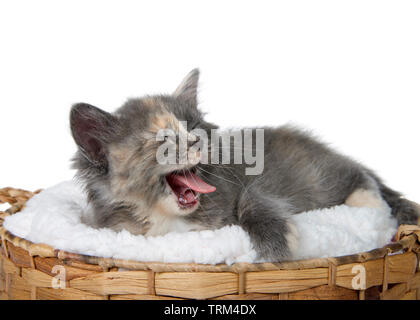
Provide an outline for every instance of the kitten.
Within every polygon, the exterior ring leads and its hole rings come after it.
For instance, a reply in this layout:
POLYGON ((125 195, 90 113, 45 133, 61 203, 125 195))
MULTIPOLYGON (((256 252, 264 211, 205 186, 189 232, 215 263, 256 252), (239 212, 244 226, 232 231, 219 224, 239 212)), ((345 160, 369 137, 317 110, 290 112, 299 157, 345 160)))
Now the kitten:
MULTIPOLYGON (((260 175, 245 175, 246 164, 207 164, 200 162, 200 152, 195 152, 195 161, 184 164, 159 164, 156 155, 163 143, 170 143, 180 150, 180 140, 161 141, 156 137, 162 129, 171 129, 175 132, 190 135, 195 129, 201 129, 210 136, 217 126, 204 120, 203 115, 197 107, 197 90, 199 71, 195 69, 189 73, 172 95, 158 95, 129 100, 113 114, 84 103, 73 105, 70 116, 71 131, 78 148, 73 164, 79 179, 84 183, 92 213, 83 221, 97 228, 107 227, 117 231, 125 229, 134 234, 151 235, 161 235, 171 231, 181 231, 213 229, 232 224, 237 224, 247 231, 260 258, 270 261, 280 261, 290 259, 297 244, 298 237, 289 217, 300 212, 343 204, 378 208, 390 206, 393 214, 400 224, 416 224, 418 214, 411 202, 402 198, 400 194, 388 188, 374 172, 360 164, 334 151, 305 132, 289 126, 274 128, 263 128, 264 169, 260 175)), ((250 148, 256 153, 256 141, 250 148)), ((189 143, 187 151, 191 150, 194 144, 189 143)), ((235 132, 245 134, 244 129, 235 132)), ((220 154, 226 151, 221 147, 220 154)))

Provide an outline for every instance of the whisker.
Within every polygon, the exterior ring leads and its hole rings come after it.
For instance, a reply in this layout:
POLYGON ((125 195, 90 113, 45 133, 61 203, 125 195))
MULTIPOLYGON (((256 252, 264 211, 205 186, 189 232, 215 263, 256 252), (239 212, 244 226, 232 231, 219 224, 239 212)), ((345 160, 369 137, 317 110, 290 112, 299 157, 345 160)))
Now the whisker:
POLYGON ((202 168, 197 167, 198 169, 203 171, 216 177, 220 179, 224 180, 233 184, 237 185, 239 184, 235 183, 234 182, 229 180, 217 175, 210 172, 202 168))

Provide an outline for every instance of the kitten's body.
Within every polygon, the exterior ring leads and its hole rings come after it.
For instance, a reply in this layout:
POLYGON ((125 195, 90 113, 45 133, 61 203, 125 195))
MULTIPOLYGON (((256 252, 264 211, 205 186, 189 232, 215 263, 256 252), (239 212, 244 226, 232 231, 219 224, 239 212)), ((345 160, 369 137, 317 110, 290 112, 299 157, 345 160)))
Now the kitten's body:
POLYGON ((208 132, 218 127, 204 121, 196 105, 197 71, 193 71, 186 78, 173 95, 148 97, 130 100, 112 116, 91 106, 80 104, 73 107, 71 120, 73 135, 80 148, 74 160, 80 178, 84 181, 93 213, 86 222, 96 227, 107 227, 117 230, 126 229, 134 234, 157 235, 173 231, 201 230, 218 228, 230 224, 239 224, 249 233, 255 247, 261 258, 280 261, 291 257, 298 237, 288 219, 290 215, 313 209, 328 207, 345 203, 354 206, 380 207, 389 205, 400 223, 416 223, 417 214, 413 206, 398 193, 386 187, 373 172, 356 162, 335 152, 306 133, 292 127, 264 128, 264 172, 260 175, 253 176, 245 174, 245 165, 232 164, 197 164, 196 175, 209 184, 216 187, 216 191, 200 195, 199 203, 191 208, 182 208, 178 206, 164 178, 173 170, 188 169, 192 166, 164 166, 157 164, 155 155, 158 144, 155 138, 157 130, 164 128, 182 129, 190 132, 192 128, 202 128, 208 132), (187 128, 180 128, 177 120, 187 121, 187 128))

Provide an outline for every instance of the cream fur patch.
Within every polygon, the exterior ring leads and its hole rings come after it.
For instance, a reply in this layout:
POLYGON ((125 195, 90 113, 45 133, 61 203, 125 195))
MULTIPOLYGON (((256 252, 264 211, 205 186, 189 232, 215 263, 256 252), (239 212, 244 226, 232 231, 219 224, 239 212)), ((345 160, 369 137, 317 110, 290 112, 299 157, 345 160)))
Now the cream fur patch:
POLYGON ((357 189, 345 200, 345 204, 351 207, 362 207, 377 208, 379 209, 389 207, 379 194, 378 192, 371 190, 361 189, 357 189))

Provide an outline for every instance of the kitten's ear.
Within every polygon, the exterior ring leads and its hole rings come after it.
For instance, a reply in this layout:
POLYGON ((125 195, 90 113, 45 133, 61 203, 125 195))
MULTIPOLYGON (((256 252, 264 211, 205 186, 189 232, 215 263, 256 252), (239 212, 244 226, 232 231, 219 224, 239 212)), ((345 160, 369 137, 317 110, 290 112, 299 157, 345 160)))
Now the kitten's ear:
POLYGON ((195 104, 197 103, 197 94, 199 75, 199 69, 197 68, 189 72, 179 85, 173 94, 174 96, 186 98, 184 99, 189 100, 195 104))
POLYGON ((70 125, 72 134, 75 141, 83 155, 93 164, 97 166, 102 166, 106 164, 106 147, 115 131, 117 124, 117 120, 113 115, 91 105, 82 103, 73 105, 70 115, 70 125))

